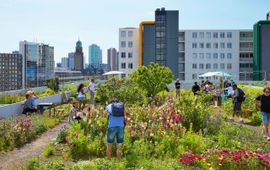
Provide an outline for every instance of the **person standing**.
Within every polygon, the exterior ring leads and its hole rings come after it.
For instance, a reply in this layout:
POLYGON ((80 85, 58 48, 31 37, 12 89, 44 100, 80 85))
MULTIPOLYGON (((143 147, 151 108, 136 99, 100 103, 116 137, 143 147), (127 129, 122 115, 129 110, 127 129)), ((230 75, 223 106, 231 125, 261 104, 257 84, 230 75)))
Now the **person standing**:
POLYGON ((233 100, 233 105, 234 103, 233 110, 233 118, 232 116, 231 120, 234 121, 234 116, 236 115, 240 115, 241 119, 240 117, 240 122, 243 123, 244 123, 243 119, 242 118, 242 112, 241 107, 242 103, 245 99, 244 94, 245 96, 245 94, 242 89, 238 88, 236 84, 234 84, 233 87, 233 91, 234 91, 232 96, 233 100))
POLYGON ((264 125, 263 133, 263 137, 268 139, 269 141, 270 139, 268 130, 268 126, 270 121, 270 87, 265 87, 263 90, 264 93, 263 94, 258 96, 254 99, 254 103, 260 108, 262 115, 262 121, 264 125))
POLYGON ((85 93, 84 86, 85 85, 81 84, 79 85, 77 90, 78 94, 79 107, 78 107, 80 111, 84 109, 85 105, 85 93))
POLYGON ((175 83, 176 94, 176 98, 180 97, 180 87, 181 85, 178 78, 175 83))
POLYGON ((107 105, 106 110, 108 118, 108 123, 107 142, 107 146, 106 155, 107 159, 110 159, 111 158, 112 150, 112 146, 114 143, 116 137, 116 152, 117 158, 121 158, 122 156, 122 147, 124 140, 124 135, 125 119, 124 106, 123 102, 116 101, 112 101, 111 103, 107 105))
POLYGON ((88 88, 90 92, 90 107, 94 104, 94 100, 95 88, 94 79, 91 79, 91 83, 90 81, 88 88))
POLYGON ((198 82, 194 82, 194 85, 192 87, 192 91, 194 94, 195 95, 199 94, 197 92, 201 91, 200 90, 200 86, 196 83, 198 82))

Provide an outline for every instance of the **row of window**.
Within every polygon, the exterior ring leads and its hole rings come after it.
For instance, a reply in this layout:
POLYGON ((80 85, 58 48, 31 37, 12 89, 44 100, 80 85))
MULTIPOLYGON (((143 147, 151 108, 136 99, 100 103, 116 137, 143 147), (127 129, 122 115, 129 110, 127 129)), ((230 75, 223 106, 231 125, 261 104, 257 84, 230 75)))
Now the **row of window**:
MULTIPOLYGON (((198 69, 196 68, 203 69, 211 69, 211 64, 209 63, 205 64, 199 63, 201 64, 192 64, 192 69, 198 69)), ((220 63, 220 68, 218 68, 218 63, 214 63, 213 65, 213 69, 225 69, 225 63, 220 63)), ((232 65, 231 63, 227 63, 227 68, 228 70, 232 69, 232 65)))
MULTIPOLYGON (((214 59, 219 59, 217 58, 224 59, 225 59, 225 53, 219 53, 221 54, 215 53, 213 53, 213 57, 211 53, 193 53, 192 56, 193 59, 197 59, 199 56, 199 59, 205 59, 203 58, 209 59, 213 58, 214 59)), ((227 59, 232 59, 232 53, 227 53, 227 59)))
MULTIPOLYGON (((125 48, 126 47, 126 41, 121 41, 121 48, 125 48)), ((127 44, 128 42, 128 48, 132 48, 133 46, 133 42, 132 41, 128 41, 127 44)))
POLYGON ((227 38, 225 37, 230 38, 232 38, 232 32, 225 32, 227 33, 223 32, 218 32, 220 33, 216 32, 211 33, 213 32, 205 32, 207 33, 203 32, 198 32, 200 33, 196 32, 193 32, 192 34, 192 38, 201 38, 201 39, 206 37, 207 38, 209 39, 213 37, 214 38, 227 38))
MULTIPOLYGON (((126 63, 121 63, 121 69, 126 69, 126 63)), ((133 69, 133 63, 128 63, 128 69, 133 69)))
MULTIPOLYGON (((126 58, 126 54, 125 52, 121 52, 121 58, 126 58)), ((133 53, 129 52, 127 54, 128 54, 128 58, 132 58, 133 57, 133 53)))
MULTIPOLYGON (((213 47, 211 44, 212 43, 192 43, 192 47, 193 49, 200 48, 209 48, 207 49, 211 48, 218 49, 218 48, 225 49, 225 44, 223 41, 222 43, 218 44, 220 43, 213 43, 213 47)), ((227 43, 227 48, 230 49, 232 48, 232 43, 230 42, 227 43)))
POLYGON ((121 31, 121 37, 126 37, 126 32, 128 32, 128 37, 133 37, 133 31, 121 31))

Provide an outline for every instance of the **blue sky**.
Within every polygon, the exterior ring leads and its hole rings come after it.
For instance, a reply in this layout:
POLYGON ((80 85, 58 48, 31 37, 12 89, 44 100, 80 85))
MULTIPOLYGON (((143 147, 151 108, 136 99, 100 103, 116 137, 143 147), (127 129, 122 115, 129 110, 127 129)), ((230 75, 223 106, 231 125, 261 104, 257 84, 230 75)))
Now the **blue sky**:
POLYGON ((86 57, 88 57, 88 46, 94 43, 99 45, 103 51, 103 61, 106 63, 107 49, 111 47, 118 49, 118 29, 122 27, 137 27, 141 21, 154 20, 154 12, 156 8, 164 7, 169 10, 179 10, 179 29, 252 29, 253 24, 259 20, 265 19, 266 12, 270 10, 270 0, 0 0, 0 52, 10 52, 19 49, 19 41, 24 40, 42 43, 48 43, 55 47, 55 59, 58 63, 62 57, 66 57, 68 53, 74 51, 76 42, 79 37, 83 44, 83 49, 86 57))

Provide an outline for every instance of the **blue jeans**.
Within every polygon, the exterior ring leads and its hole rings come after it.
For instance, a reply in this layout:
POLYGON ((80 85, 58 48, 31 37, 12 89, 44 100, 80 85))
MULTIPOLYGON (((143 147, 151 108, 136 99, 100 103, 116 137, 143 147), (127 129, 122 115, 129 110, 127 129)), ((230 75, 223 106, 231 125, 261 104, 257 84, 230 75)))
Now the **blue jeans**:
POLYGON ((124 127, 120 127, 118 126, 116 127, 112 127, 108 128, 107 139, 107 144, 113 144, 115 140, 116 137, 116 139, 117 144, 122 144, 124 141, 124 127))
POLYGON ((263 124, 267 124, 265 125, 269 124, 270 120, 270 113, 264 112, 262 112, 262 120, 263 124))

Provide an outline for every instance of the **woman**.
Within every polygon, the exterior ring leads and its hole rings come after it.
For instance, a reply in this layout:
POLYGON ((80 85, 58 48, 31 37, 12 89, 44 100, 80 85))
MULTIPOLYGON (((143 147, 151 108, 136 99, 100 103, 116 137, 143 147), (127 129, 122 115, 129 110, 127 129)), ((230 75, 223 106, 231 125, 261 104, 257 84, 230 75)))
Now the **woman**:
POLYGON ((81 110, 83 110, 85 106, 85 95, 84 86, 85 85, 81 84, 78 86, 77 93, 78 91, 78 95, 77 98, 78 96, 79 105, 78 109, 81 110), (83 106, 80 105, 84 104, 83 105, 83 106))

